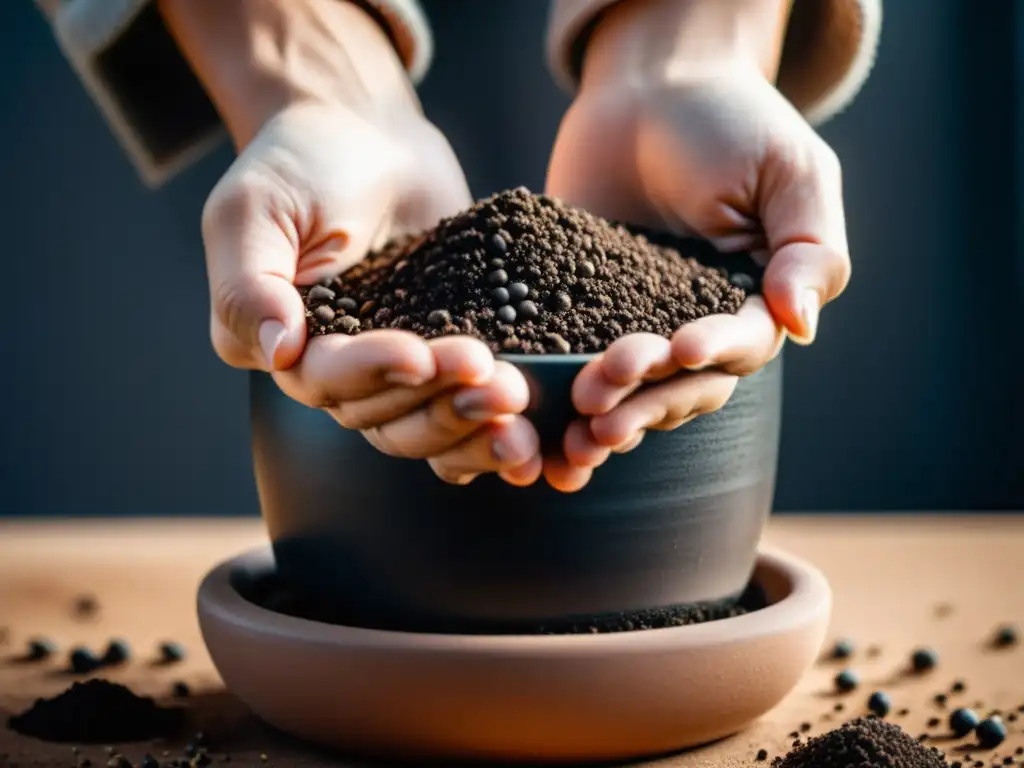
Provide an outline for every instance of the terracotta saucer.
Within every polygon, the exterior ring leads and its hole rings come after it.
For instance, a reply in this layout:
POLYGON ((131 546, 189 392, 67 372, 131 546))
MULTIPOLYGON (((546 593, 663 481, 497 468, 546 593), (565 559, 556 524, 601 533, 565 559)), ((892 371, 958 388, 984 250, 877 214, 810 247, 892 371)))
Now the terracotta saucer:
POLYGON ((831 592, 823 575, 809 564, 775 551, 761 551, 754 577, 768 594, 769 607, 747 615, 693 626, 606 634, 543 636, 462 636, 390 632, 324 624, 274 613, 247 601, 238 590, 275 568, 269 547, 241 555, 214 568, 203 581, 198 594, 199 621, 209 652, 228 688, 264 720, 282 730, 314 743, 354 753, 419 759, 549 762, 620 760, 670 752, 734 734, 775 706, 796 684, 820 651, 830 614, 831 592))

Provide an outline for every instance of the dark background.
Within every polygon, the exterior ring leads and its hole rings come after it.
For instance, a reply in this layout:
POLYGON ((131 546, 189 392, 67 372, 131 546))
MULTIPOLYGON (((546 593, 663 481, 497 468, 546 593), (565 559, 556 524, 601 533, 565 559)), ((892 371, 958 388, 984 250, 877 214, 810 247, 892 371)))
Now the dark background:
MULTIPOLYGON (((848 292, 824 313, 819 340, 811 349, 788 347, 784 428, 777 505, 783 511, 1014 509, 1023 507, 1020 311, 1024 289, 1018 180, 1024 178, 1024 160, 1017 150, 1021 77, 1016 41, 1024 31, 1024 8, 1012 0, 888 0, 877 69, 853 107, 822 129, 843 160, 854 277, 848 292)), ((232 159, 227 145, 156 193, 145 190, 53 41, 50 30, 29 0, 0 2, 0 209, 3 249, 0 349, 0 515, 250 515, 258 512, 250 465, 245 378, 221 365, 209 348, 207 296, 198 224, 205 195, 232 159)), ((545 0, 489 1, 426 0, 437 38, 438 56, 421 92, 428 113, 449 134, 478 196, 521 184, 541 190, 546 160, 566 99, 551 82, 541 59, 545 0)))

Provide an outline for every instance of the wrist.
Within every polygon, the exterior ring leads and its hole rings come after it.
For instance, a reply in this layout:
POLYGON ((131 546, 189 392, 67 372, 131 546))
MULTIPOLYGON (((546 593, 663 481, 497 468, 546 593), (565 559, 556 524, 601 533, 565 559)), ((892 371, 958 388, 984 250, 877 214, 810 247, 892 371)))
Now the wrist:
POLYGON ((422 111, 404 68, 388 37, 376 22, 355 4, 334 0, 158 0, 164 22, 218 110, 238 150, 246 146, 267 120, 289 107, 306 103, 342 106, 383 127, 422 111))
POLYGON ((778 69, 792 0, 622 0, 610 8, 596 25, 587 44, 583 65, 581 88, 661 82, 717 73, 727 69, 745 69, 774 83, 778 69))

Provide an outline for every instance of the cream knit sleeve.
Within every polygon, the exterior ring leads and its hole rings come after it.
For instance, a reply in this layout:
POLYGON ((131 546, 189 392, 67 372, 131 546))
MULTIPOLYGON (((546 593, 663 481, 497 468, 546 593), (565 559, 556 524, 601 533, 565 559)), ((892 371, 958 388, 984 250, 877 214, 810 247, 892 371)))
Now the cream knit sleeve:
MULTIPOLYGON (((882 16, 882 0, 794 0, 778 78, 778 88, 814 125, 825 122, 850 104, 865 82, 873 65, 880 35, 882 16)), ((618 0, 552 0, 546 47, 549 67, 558 82, 569 91, 575 88, 580 71, 587 35, 604 11, 618 0)))
MULTIPOLYGON (((56 41, 146 184, 155 188, 211 149, 225 135, 220 118, 162 22, 154 1, 148 0, 34 0, 51 24, 56 41)), ((432 57, 432 39, 428 24, 416 0, 359 0, 361 4, 383 25, 415 83, 423 77, 432 57)))

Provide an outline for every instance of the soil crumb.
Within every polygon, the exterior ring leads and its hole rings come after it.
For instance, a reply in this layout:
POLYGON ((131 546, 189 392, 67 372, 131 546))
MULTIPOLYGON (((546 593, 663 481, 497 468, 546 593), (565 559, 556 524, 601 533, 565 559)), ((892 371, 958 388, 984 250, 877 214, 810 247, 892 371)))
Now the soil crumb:
POLYGON ((876 718, 867 717, 853 720, 836 729, 814 738, 796 747, 784 757, 777 757, 772 762, 772 768, 949 768, 944 755, 938 748, 924 746, 895 724, 876 718))

